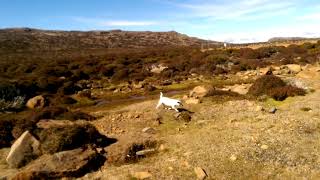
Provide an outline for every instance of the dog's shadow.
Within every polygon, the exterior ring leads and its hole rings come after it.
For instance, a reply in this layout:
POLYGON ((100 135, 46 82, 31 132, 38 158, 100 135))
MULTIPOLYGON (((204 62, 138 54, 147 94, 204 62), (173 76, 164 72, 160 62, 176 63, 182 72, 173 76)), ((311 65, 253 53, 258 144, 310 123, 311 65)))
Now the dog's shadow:
POLYGON ((179 108, 176 109, 180 112, 187 112, 192 114, 195 113, 187 109, 179 107, 179 108))

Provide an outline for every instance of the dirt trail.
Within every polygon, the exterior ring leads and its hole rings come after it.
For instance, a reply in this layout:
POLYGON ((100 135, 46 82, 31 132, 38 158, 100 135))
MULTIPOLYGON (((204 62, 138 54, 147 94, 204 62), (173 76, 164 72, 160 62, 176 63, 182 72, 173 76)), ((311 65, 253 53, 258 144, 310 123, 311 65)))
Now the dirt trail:
POLYGON ((157 111, 153 108, 157 102, 153 100, 130 105, 121 109, 95 113, 103 117, 95 123, 100 130, 107 135, 120 138, 118 145, 125 139, 156 139, 162 142, 165 150, 141 160, 137 163, 117 166, 106 163, 101 172, 97 172, 85 175, 82 179, 100 178, 105 179, 130 179, 132 173, 140 171, 149 171, 152 175, 152 179, 195 179, 194 167, 202 167, 206 172, 209 179, 298 179, 302 178, 311 179, 320 179, 320 172, 320 79, 299 79, 316 91, 301 97, 289 98, 282 102, 277 102, 270 100, 263 102, 244 100, 238 100, 219 103, 209 98, 204 99, 203 103, 195 105, 187 105, 186 108, 194 112, 191 123, 176 122, 171 118, 173 113, 163 110, 157 111), (142 134, 141 129, 148 126, 155 127, 157 134, 142 134), (267 112, 268 108, 276 106, 278 110, 274 115, 267 112), (160 125, 156 121, 159 114, 165 114, 160 125), (257 106, 263 106, 267 111, 257 111, 257 106), (112 124, 122 130, 113 130, 112 124))

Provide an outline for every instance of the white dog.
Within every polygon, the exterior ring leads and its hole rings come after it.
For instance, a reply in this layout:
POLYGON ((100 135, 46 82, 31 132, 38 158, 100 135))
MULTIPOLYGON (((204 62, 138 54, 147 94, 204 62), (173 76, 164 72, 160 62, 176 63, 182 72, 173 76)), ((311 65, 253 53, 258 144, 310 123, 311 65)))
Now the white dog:
POLYGON ((158 103, 156 107, 157 110, 162 104, 166 106, 169 106, 176 111, 179 112, 177 108, 174 106, 182 106, 182 104, 180 100, 170 98, 166 97, 164 97, 162 92, 160 92, 160 98, 158 103))

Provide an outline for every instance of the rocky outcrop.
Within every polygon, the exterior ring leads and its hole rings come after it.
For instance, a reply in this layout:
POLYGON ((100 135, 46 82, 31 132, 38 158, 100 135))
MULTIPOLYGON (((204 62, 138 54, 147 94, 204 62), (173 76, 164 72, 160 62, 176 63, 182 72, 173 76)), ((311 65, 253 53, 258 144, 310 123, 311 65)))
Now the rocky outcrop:
POLYGON ((102 155, 98 154, 99 153, 92 149, 83 150, 82 148, 56 153, 52 155, 46 154, 42 156, 25 167, 21 172, 16 175, 13 179, 17 180, 22 179, 54 179, 64 177, 79 177, 93 170, 97 170, 104 163, 105 159, 102 155))
POLYGON ((201 98, 207 96, 210 92, 214 90, 214 88, 210 86, 206 86, 202 85, 204 86, 197 86, 190 92, 189 96, 192 97, 201 98))
POLYGON ((25 131, 14 143, 11 148, 6 160, 10 167, 14 168, 18 168, 23 166, 28 163, 32 160, 36 158, 40 155, 40 149, 39 151, 40 144, 38 140, 32 135, 28 132, 30 131, 25 131))

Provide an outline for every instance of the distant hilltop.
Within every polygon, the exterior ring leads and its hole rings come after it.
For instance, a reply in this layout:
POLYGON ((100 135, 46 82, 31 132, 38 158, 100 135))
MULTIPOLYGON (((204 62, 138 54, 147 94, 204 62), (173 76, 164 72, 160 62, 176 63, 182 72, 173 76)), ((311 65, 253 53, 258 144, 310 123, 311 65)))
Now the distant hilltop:
POLYGON ((271 38, 267 41, 270 42, 278 42, 293 41, 297 41, 312 40, 320 40, 320 38, 313 38, 297 37, 275 37, 271 38))
POLYGON ((100 31, 69 31, 49 30, 45 30, 26 28, 12 28, 8 29, 0 29, 0 52, 39 51, 65 50, 76 49, 114 48, 138 48, 153 47, 176 46, 192 46, 199 47, 203 44, 207 43, 214 44, 219 42, 205 40, 185 35, 174 31, 164 32, 136 31, 124 31, 120 30, 100 31))

